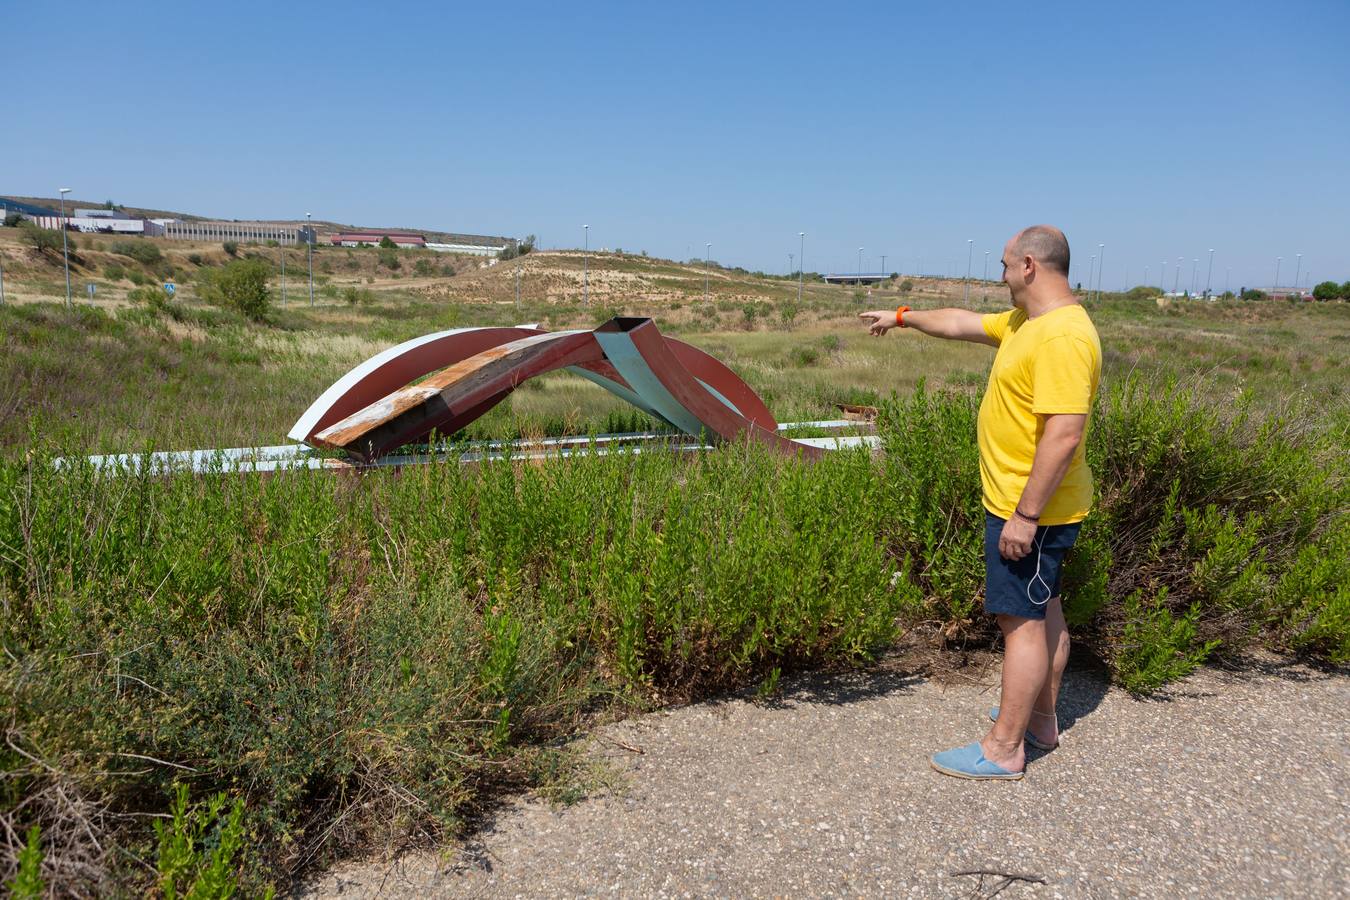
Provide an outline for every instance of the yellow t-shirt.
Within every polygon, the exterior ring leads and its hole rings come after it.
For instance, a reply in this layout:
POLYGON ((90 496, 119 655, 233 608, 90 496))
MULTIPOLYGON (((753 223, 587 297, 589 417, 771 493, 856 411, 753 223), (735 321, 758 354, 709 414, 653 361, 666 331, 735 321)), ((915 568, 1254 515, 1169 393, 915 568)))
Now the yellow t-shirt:
MULTIPOLYGON (((1085 309, 1077 303, 1063 306, 1030 320, 1021 308, 981 317, 985 332, 999 344, 977 420, 984 507, 1004 520, 1012 515, 1031 472, 1036 447, 1044 428, 1043 416, 1056 413, 1089 414, 1100 381, 1101 349, 1097 333, 1085 309)), ((1062 481, 1040 516, 1042 526, 1083 521, 1092 505, 1093 477, 1085 462, 1085 439, 1078 447, 1062 481)))

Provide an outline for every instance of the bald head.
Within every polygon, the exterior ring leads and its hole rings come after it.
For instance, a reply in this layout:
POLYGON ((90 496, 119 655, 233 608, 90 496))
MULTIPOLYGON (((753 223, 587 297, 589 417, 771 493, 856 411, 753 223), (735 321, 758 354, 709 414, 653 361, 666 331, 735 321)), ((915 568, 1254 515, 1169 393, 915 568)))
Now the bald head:
POLYGON ((1035 225, 1027 228, 1017 234, 1012 241, 1013 254, 1017 257, 1030 256, 1042 266, 1067 278, 1070 268, 1070 250, 1066 237, 1059 229, 1048 225, 1035 225))

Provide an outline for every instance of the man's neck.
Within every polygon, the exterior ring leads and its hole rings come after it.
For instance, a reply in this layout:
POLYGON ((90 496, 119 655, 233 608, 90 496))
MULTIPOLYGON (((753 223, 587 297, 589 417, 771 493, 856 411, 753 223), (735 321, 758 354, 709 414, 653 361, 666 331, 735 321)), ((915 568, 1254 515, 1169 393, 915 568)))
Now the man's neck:
POLYGON ((1061 290, 1050 289, 1044 292, 1038 292, 1032 296, 1025 298, 1023 307, 1029 319, 1033 319, 1059 308, 1078 304, 1078 300, 1066 281, 1061 290))

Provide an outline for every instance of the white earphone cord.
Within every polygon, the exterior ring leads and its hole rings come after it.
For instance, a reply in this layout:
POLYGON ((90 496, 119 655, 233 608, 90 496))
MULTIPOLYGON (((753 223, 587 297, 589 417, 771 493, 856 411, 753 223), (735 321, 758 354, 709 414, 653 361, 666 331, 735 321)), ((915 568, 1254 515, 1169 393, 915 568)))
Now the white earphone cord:
POLYGON ((1035 575, 1028 584, 1027 591, 1027 598, 1033 605, 1042 606, 1047 604, 1053 593, 1053 587, 1040 575, 1043 542, 1048 531, 1048 526, 1041 534, 1039 540, 1035 542, 1037 549, 1037 562, 1035 575), (1045 599, 1037 602, 1031 595, 1031 587, 1037 579, 1046 587, 1047 595, 1045 599))

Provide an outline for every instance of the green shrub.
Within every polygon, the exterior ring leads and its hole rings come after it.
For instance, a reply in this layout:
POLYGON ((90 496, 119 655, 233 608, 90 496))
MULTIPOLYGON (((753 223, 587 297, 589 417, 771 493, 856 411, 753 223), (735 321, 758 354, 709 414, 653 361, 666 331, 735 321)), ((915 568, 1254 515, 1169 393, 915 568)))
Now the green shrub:
POLYGON ((205 265, 205 258, 199 253, 190 253, 187 257, 188 261, 192 264, 199 267, 205 265))
POLYGON ((391 270, 396 270, 400 269, 401 265, 397 249, 387 248, 383 248, 378 251, 378 260, 379 264, 391 270))
POLYGON ((225 241, 222 245, 224 252, 231 257, 237 257, 239 246, 236 241, 225 241))
POLYGON ((125 270, 120 264, 114 263, 109 263, 104 265, 103 272, 106 278, 115 281, 124 279, 127 274, 125 270))
POLYGON ((13 900, 39 900, 47 894, 41 871, 43 856, 40 842, 41 828, 37 825, 32 825, 28 832, 26 841, 19 854, 17 870, 14 878, 8 885, 13 900))
POLYGON ((169 822, 155 821, 153 825, 157 840, 156 868, 158 875, 157 887, 165 900, 172 900, 180 895, 190 898, 229 898, 237 889, 234 868, 234 860, 243 843, 243 801, 236 798, 228 814, 221 815, 227 799, 223 792, 194 807, 189 807, 187 786, 181 783, 174 786, 169 822))
POLYGON ((145 239, 135 240, 114 241, 109 248, 110 252, 127 257, 146 265, 153 265, 162 261, 163 255, 159 246, 145 239))
POLYGON ((423 258, 417 260, 414 265, 414 270, 417 275, 424 277, 431 276, 434 271, 433 263, 428 259, 423 258))
POLYGON ((1168 682, 1188 674, 1201 665, 1220 641, 1215 639, 1202 643, 1198 641, 1196 623, 1200 614, 1200 604, 1195 603, 1181 615, 1174 615, 1166 602, 1167 588, 1162 586, 1154 597, 1146 599, 1144 590, 1135 591, 1125 599, 1123 610, 1124 629, 1112 660, 1117 678, 1131 692, 1142 694, 1150 693, 1168 682))
POLYGON ((368 289, 349 286, 342 291, 342 300, 351 306, 367 306, 374 302, 375 298, 373 292, 368 289))
POLYGON ((378 243, 378 247, 385 250, 397 250, 397 246, 388 235, 382 236, 378 243))
POLYGON ((789 357, 793 365, 800 367, 806 367, 815 365, 820 360, 820 351, 813 347, 807 346, 796 346, 791 349, 789 357))
POLYGON ((905 279, 900 283, 899 288, 900 292, 909 293, 914 289, 914 283, 909 279, 905 279))
POLYGON ((271 269, 264 261, 255 259, 231 261, 221 269, 208 272, 209 276, 202 283, 200 292, 204 298, 216 305, 235 309, 253 321, 265 321, 271 310, 272 299, 268 284, 271 269))
POLYGON ((1341 285, 1333 281, 1325 281, 1315 285, 1312 291, 1314 299, 1322 301, 1336 299, 1341 296, 1341 285))
POLYGON ((24 220, 21 214, 14 212, 9 212, 4 216, 3 227, 16 227, 24 220))

